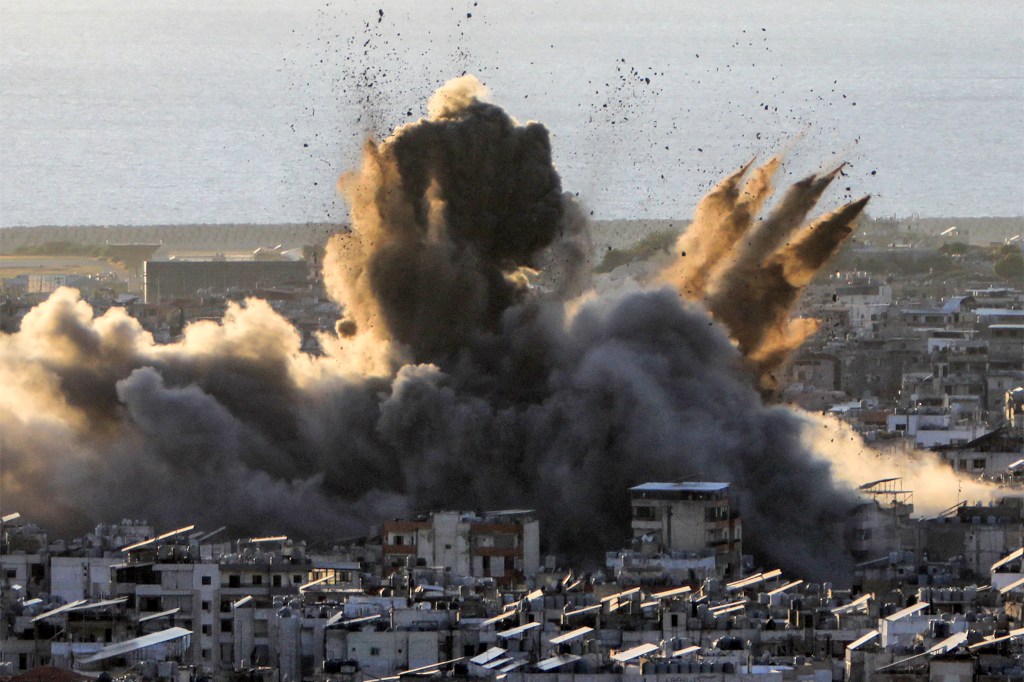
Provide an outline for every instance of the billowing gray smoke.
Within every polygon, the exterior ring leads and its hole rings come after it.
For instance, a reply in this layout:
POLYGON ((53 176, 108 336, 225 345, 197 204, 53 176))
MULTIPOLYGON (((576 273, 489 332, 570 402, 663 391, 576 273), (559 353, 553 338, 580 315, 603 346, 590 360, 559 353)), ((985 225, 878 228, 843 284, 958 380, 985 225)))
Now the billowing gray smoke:
MULTIPOLYGON (((229 523, 240 532, 288 532, 310 537, 342 537, 363 531, 372 522, 415 510, 530 507, 538 509, 548 550, 592 558, 628 542, 629 487, 646 480, 726 480, 735 484, 744 516, 745 549, 808 578, 841 577, 848 565, 837 524, 855 498, 832 479, 829 464, 806 448, 804 418, 787 409, 763 405, 737 347, 699 305, 687 303, 670 287, 600 296, 582 293, 587 237, 576 206, 562 195, 545 131, 539 124, 518 125, 484 97, 474 78, 456 80, 435 96, 429 119, 405 126, 381 145, 368 145, 362 169, 341 182, 353 208, 353 232, 332 239, 324 271, 330 290, 346 308, 338 336, 324 337, 325 357, 303 356, 296 331, 261 300, 231 307, 223 321, 192 324, 181 342, 160 346, 118 308, 96 318, 74 291, 60 290, 26 317, 19 334, 0 336, 0 445, 3 449, 3 504, 67 532, 123 516, 147 517, 160 525, 229 523)), ((742 210, 757 213, 760 199, 742 210)))

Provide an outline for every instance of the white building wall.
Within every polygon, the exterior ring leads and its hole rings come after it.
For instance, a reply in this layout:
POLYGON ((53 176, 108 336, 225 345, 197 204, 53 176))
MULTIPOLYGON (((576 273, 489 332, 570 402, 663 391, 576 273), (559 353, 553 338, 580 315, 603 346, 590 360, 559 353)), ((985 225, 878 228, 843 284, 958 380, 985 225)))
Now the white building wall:
POLYGON ((535 577, 540 568, 540 560, 539 521, 534 520, 524 523, 523 530, 523 572, 526 577, 535 577))
POLYGON ((124 558, 112 557, 51 557, 50 562, 51 595, 60 598, 66 603, 82 599, 105 599, 111 595, 111 566, 122 563, 124 558))

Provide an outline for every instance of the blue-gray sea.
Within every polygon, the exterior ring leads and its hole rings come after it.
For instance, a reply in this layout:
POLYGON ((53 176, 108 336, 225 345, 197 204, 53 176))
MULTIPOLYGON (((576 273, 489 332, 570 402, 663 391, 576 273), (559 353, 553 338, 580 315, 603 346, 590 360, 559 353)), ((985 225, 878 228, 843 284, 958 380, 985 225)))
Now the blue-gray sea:
POLYGON ((0 225, 344 221, 346 209, 334 192, 337 176, 357 162, 363 138, 424 115, 426 99, 437 84, 468 71, 487 83, 493 98, 519 120, 537 119, 548 125, 563 185, 600 218, 686 217, 710 183, 755 155, 786 151, 790 176, 849 162, 831 200, 871 193, 870 215, 976 216, 1024 214, 1024 4, 1017 0, 974 2, 943 0, 654 1, 636 2, 466 0, 385 2, 216 0, 0 0, 0 225))

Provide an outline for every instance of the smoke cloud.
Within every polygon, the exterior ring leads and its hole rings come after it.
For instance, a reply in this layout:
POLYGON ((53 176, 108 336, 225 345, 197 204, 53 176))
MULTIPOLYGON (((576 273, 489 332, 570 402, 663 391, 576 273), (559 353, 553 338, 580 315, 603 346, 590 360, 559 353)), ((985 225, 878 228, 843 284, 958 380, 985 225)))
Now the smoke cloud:
POLYGON ((702 301, 713 316, 727 327, 758 378, 758 385, 766 396, 776 388, 775 372, 789 354, 819 328, 815 319, 791 319, 792 309, 815 274, 853 231, 853 225, 868 201, 868 196, 843 206, 805 225, 805 220, 842 167, 823 175, 811 175, 793 184, 769 214, 759 219, 758 214, 773 190, 772 178, 782 161, 777 155, 755 170, 740 190, 740 184, 754 162, 748 164, 723 180, 699 203, 693 225, 678 240, 679 261, 666 269, 661 279, 674 285, 685 298, 702 301))
POLYGON ((229 524, 239 532, 281 532, 326 539, 362 534, 372 524, 421 509, 537 508, 547 551, 594 559, 629 542, 629 486, 652 480, 723 480, 733 483, 744 518, 744 548, 762 560, 809 578, 841 579, 849 568, 840 523, 858 498, 836 475, 802 414, 763 402, 750 376, 751 363, 764 374, 800 339, 786 317, 799 292, 845 235, 863 203, 854 203, 798 230, 830 176, 800 182, 754 233, 747 234, 769 193, 777 159, 764 164, 740 187, 747 168, 722 182, 700 205, 695 226, 680 242, 688 253, 666 273, 675 286, 600 294, 587 290, 589 240, 579 207, 562 191, 544 126, 518 123, 492 103, 476 79, 467 76, 448 84, 431 99, 429 118, 404 126, 380 144, 367 142, 362 166, 339 183, 352 208, 352 230, 331 238, 324 273, 329 292, 345 309, 336 334, 323 336, 323 357, 302 354, 298 332, 262 300, 230 305, 223 320, 194 322, 177 343, 161 345, 118 307, 97 317, 75 290, 61 289, 27 315, 18 333, 0 336, 0 440, 4 504, 63 533, 85 530, 101 520, 144 516, 161 526, 229 524), (765 307, 764 315, 748 315, 751 304, 765 307))

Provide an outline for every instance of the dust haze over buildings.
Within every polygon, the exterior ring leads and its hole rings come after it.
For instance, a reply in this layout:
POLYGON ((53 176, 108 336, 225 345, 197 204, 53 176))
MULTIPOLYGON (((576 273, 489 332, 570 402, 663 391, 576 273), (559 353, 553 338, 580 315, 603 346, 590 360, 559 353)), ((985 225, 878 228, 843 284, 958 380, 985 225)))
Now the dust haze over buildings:
MULTIPOLYGON (((838 523, 857 498, 808 445, 807 418, 785 408, 764 405, 755 389, 758 359, 671 287, 588 294, 586 224, 552 166, 548 132, 539 124, 519 125, 493 103, 475 77, 454 80, 435 95, 431 117, 402 127, 381 144, 367 143, 362 167, 340 182, 353 205, 353 230, 333 238, 324 267, 328 290, 346 309, 337 334, 323 337, 324 358, 302 355, 296 330, 261 300, 230 305, 223 322, 195 322, 179 342, 158 346, 124 310, 113 308, 98 318, 73 290, 61 289, 25 317, 18 333, 0 337, 0 376, 8 389, 1 400, 5 502, 54 526, 87 525, 98 519, 141 514, 167 525, 183 519, 256 531, 269 526, 312 536, 358 534, 372 521, 428 508, 537 507, 550 550, 580 557, 628 537, 628 486, 647 480, 675 480, 696 475, 734 483, 753 552, 807 576, 841 576, 847 567, 838 523)), ((857 202, 801 229, 794 245, 830 231, 813 262, 822 261, 846 233, 864 202, 857 202)), ((770 248, 758 260, 763 271, 785 270, 785 289, 799 288, 793 264, 770 248)), ((766 330, 777 328, 784 313, 762 320, 766 330)))
MULTIPOLYGON (((771 391, 771 371, 814 323, 791 324, 787 315, 805 280, 843 238, 863 204, 854 201, 815 223, 804 224, 817 196, 804 196, 799 185, 768 211, 768 221, 809 248, 785 247, 777 234, 757 248, 687 256, 703 282, 673 268, 665 275, 676 289, 655 287, 598 294, 588 292, 587 231, 580 206, 564 193, 549 134, 541 124, 520 125, 483 98, 478 83, 466 78, 440 92, 428 119, 404 127, 382 143, 366 145, 361 168, 340 183, 353 209, 354 231, 332 241, 325 273, 329 291, 346 308, 336 336, 323 337, 324 358, 304 356, 296 330, 261 300, 231 305, 223 321, 194 323, 178 343, 159 345, 133 320, 117 308, 97 318, 73 292, 62 289, 26 317, 19 333, 0 337, 0 380, 10 389, 0 396, 5 502, 56 527, 136 514, 166 525, 189 521, 256 531, 269 527, 307 536, 360 534, 371 522, 428 508, 537 507, 550 551, 582 555, 628 537, 628 487, 643 481, 702 477, 734 484, 747 528, 748 549, 808 578, 841 576, 848 567, 837 523, 857 500, 813 444, 829 437, 804 414, 763 404, 757 390, 771 391), (748 320, 733 296, 766 313, 748 320)), ((727 228, 737 242, 763 207, 774 173, 770 163, 751 170, 754 200, 725 199, 724 216, 705 221, 715 234, 727 228)), ((600 97, 628 100, 637 79, 615 86, 600 97)), ((611 148, 629 155, 645 146, 613 136, 611 148)), ((853 436, 834 433, 855 459, 863 450, 853 436)), ((812 195, 831 177, 826 171, 807 180, 812 195)), ((376 124, 387 116, 370 104, 362 112, 376 124)), ((620 131, 633 111, 612 111, 620 131)), ((596 111, 589 131, 611 128, 596 111)), ((857 177, 866 184, 872 175, 860 164, 857 177)), ((367 41, 386 36, 370 27, 367 41)))

